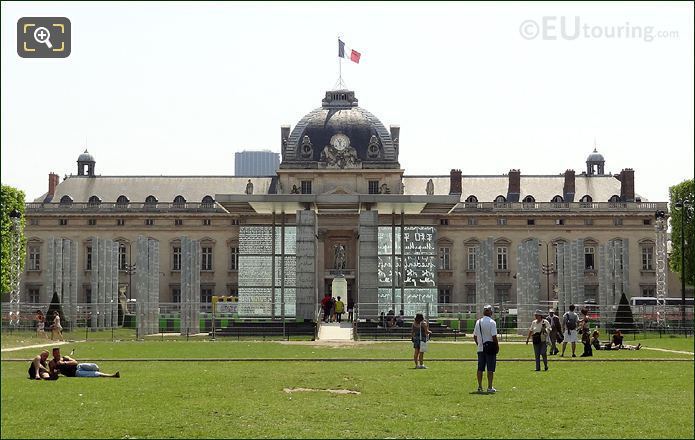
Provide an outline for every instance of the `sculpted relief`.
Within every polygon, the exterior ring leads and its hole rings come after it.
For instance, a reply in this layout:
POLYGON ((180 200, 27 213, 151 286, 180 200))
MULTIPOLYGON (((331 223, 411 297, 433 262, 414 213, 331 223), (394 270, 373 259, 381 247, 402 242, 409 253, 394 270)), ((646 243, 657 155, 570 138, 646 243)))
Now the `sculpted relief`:
POLYGON ((361 162, 357 155, 357 151, 351 146, 349 137, 344 134, 339 132, 331 138, 329 145, 325 146, 321 154, 321 161, 324 162, 327 168, 337 168, 341 169, 350 168, 361 168, 361 162))

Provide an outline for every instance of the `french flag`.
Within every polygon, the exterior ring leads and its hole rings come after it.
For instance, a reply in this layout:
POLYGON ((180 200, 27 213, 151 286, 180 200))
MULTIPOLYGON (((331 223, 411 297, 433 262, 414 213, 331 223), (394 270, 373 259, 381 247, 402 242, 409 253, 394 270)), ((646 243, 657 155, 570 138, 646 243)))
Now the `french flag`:
POLYGON ((340 39, 338 40, 339 46, 339 52, 338 56, 342 58, 348 59, 358 64, 360 59, 361 54, 355 50, 346 47, 344 42, 340 39))

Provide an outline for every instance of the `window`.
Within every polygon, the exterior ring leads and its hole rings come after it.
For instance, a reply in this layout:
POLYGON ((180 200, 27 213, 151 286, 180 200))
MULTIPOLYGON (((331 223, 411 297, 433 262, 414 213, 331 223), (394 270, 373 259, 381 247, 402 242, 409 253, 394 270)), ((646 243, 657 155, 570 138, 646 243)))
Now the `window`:
POLYGON ((441 304, 446 304, 451 303, 451 287, 448 286, 446 287, 439 288, 438 295, 438 303, 441 304))
POLYGON ((147 196, 144 203, 146 208, 155 208, 158 202, 157 198, 155 196, 151 195, 150 195, 148 196, 147 196))
POLYGON ((214 293, 214 288, 208 287, 201 287, 201 303, 211 303, 212 297, 214 293))
POLYGON ((238 226, 239 224, 239 219, 231 219, 230 224, 233 226, 238 226))
POLYGON ((127 264, 127 248, 125 243, 119 243, 118 254, 118 269, 123 271, 126 270, 127 264))
POLYGON ((61 197, 60 201, 60 205, 63 206, 68 206, 72 205, 73 201, 73 200, 69 195, 65 195, 61 197))
POLYGON ((592 246, 585 246, 584 248, 585 270, 594 270, 595 268, 595 248, 592 246))
POLYGON ((477 204, 478 200, 476 196, 475 195, 471 195, 467 197, 465 201, 466 203, 477 204))
POLYGON ((509 294, 510 290, 509 287, 496 287, 495 290, 495 302, 509 302, 509 294))
POLYGON ((440 225, 449 225, 449 219, 440 219, 440 225))
POLYGON ((62 218, 63 219, 59 219, 59 224, 60 226, 64 226, 68 225, 68 219, 62 218))
POLYGON ((214 199, 210 195, 206 195, 202 200, 201 205, 205 208, 210 208, 214 207, 215 202, 214 199))
POLYGON ((127 207, 127 206, 129 203, 129 199, 124 195, 120 195, 117 199, 116 203, 117 207, 127 207))
POLYGON ((522 202, 525 203, 535 203, 535 198, 533 196, 529 195, 527 195, 523 200, 522 202))
POLYGON ((183 224, 183 220, 181 219, 175 219, 174 223, 176 227, 177 226, 182 226, 183 224))
POLYGON ((88 219, 88 225, 91 226, 96 226, 97 222, 97 220, 95 219, 88 219))
POLYGON ((527 225, 532 226, 530 225, 535 225, 535 219, 527 219, 527 225))
POLYGON ((589 218, 585 218, 584 220, 584 224, 585 226, 589 226, 593 225, 593 219, 589 218))
POLYGON ((236 285, 231 285, 229 286, 228 287, 228 295, 232 297, 238 298, 238 286, 236 285))
POLYGON ((580 200, 581 203, 591 203, 592 201, 592 197, 589 195, 584 195, 580 200))
POLYGON ((201 248, 201 271, 213 271, 213 251, 212 247, 207 246, 201 248))
POLYGON ((469 304, 475 304, 476 302, 476 289, 475 285, 468 285, 466 291, 466 302, 469 304))
POLYGON ((641 296, 646 297, 656 297, 656 287, 654 286, 642 286, 641 291, 641 296))
POLYGON ((499 204, 500 203, 506 203, 506 199, 503 195, 499 195, 495 198, 494 202, 499 204))
POLYGON ((651 219, 643 219, 643 225, 647 226, 652 224, 651 219))
POLYGON ((613 219, 614 221, 614 225, 617 226, 622 226, 623 224, 623 219, 617 217, 613 219))
POLYGON ((92 301, 92 292, 91 287, 85 287, 85 303, 91 303, 92 301))
POLYGON ((171 294, 172 302, 175 303, 180 303, 181 301, 181 291, 180 287, 172 287, 171 290, 171 294))
POLYGON ((610 197, 608 201, 611 203, 616 203, 620 202, 620 197, 618 195, 614 195, 610 197))
POLYGON ((556 225, 565 225, 565 219, 559 218, 561 219, 556 219, 555 222, 556 225))
POLYGON ((117 226, 124 226, 125 224, 125 219, 117 219, 117 226))
POLYGON ((301 193, 304 194, 311 194, 312 192, 312 182, 309 180, 305 180, 301 181, 301 193))
POLYGON ((654 251, 654 247, 650 245, 646 245, 641 247, 642 266, 642 270, 654 270, 653 259, 654 251))
POLYGON ((477 257, 478 247, 476 246, 470 246, 472 247, 467 247, 467 270, 470 271, 475 271, 477 266, 477 257))
POLYGON ((92 247, 93 246, 90 245, 86 246, 85 255, 85 270, 89 271, 92 270, 92 247))
POLYGON ((40 245, 30 245, 28 249, 28 257, 29 259, 28 270, 33 271, 39 271, 41 267, 40 264, 40 245))
POLYGON ((203 219, 202 222, 203 225, 206 226, 210 226, 211 224, 211 219, 203 219))
POLYGON ((101 200, 98 196, 94 195, 92 196, 90 196, 88 200, 88 206, 92 207, 96 207, 100 205, 101 204, 101 200))
POLYGON ((496 247, 497 253, 497 270, 506 270, 508 269, 507 262, 507 254, 508 250, 507 247, 501 246, 496 247))
POLYGON ((30 221, 30 225, 35 226, 39 225, 39 220, 35 218, 31 218, 30 221))
POLYGON ((181 208, 185 207, 186 201, 186 200, 182 195, 178 195, 174 198, 173 202, 173 206, 177 208, 181 208))
POLYGON ((176 246, 172 247, 172 270, 175 271, 180 271, 181 269, 181 247, 179 246, 176 246))
POLYGON ((439 268, 441 270, 451 270, 450 257, 450 253, 451 249, 448 247, 440 247, 439 250, 439 257, 440 261, 439 268))
POLYGON ((28 302, 31 303, 39 303, 40 301, 40 288, 36 287, 29 287, 28 290, 28 302))
POLYGON ((232 245, 234 246, 230 246, 230 270, 238 270, 239 266, 239 247, 236 245, 232 245))
POLYGON ((145 225, 148 226, 153 226, 154 224, 154 219, 146 219, 145 221, 145 225))
POLYGON ((478 224, 478 219, 475 217, 468 217, 467 222, 467 223, 469 226, 473 226, 478 224))
POLYGON ((563 197, 559 195, 555 195, 551 200, 552 203, 563 203, 564 201, 563 197))
POLYGON ((497 218, 497 224, 500 225, 507 225, 507 218, 503 218, 503 217, 501 218, 497 218))
POLYGON ((369 180, 368 183, 368 193, 371 194, 378 194, 379 192, 379 181, 377 180, 369 180))

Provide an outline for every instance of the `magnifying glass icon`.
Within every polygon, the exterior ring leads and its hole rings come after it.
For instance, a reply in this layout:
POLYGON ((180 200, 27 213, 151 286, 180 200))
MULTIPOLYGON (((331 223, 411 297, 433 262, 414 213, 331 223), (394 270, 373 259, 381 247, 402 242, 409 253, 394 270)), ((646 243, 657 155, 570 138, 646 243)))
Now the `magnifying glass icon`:
POLYGON ((38 43, 42 44, 46 44, 49 49, 53 47, 50 41, 50 33, 48 29, 44 27, 37 27, 34 32, 34 38, 38 43))

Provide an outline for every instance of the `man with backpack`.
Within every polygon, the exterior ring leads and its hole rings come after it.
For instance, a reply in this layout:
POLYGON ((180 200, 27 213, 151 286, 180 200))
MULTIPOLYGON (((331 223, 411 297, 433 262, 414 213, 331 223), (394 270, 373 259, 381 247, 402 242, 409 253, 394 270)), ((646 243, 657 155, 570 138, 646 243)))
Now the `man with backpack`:
POLYGON ((550 309, 548 319, 551 325, 549 336, 552 345, 549 355, 555 355, 560 352, 556 345, 563 341, 562 328, 561 322, 559 316, 556 315, 553 309, 550 309))
POLYGON ((578 315, 574 312, 575 308, 575 304, 571 304, 568 311, 563 315, 564 337, 562 348, 562 352, 561 357, 564 357, 565 352, 567 343, 570 342, 572 350, 572 357, 576 357, 575 350, 576 350, 577 334, 577 328, 579 320, 578 315))

